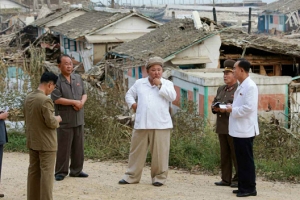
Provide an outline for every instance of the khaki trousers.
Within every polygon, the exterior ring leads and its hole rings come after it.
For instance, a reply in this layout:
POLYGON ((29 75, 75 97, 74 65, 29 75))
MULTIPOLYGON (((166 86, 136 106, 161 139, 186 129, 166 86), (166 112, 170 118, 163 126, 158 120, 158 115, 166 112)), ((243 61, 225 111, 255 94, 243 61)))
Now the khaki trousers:
POLYGON ((143 169, 146 159, 148 148, 149 146, 152 158, 151 163, 151 173, 152 183, 157 182, 164 184, 166 181, 168 173, 169 154, 170 146, 170 129, 152 129, 148 130, 142 129, 144 130, 133 130, 133 134, 132 134, 130 151, 128 168, 123 178, 126 182, 131 183, 137 183, 140 181, 143 169))
POLYGON ((28 170, 27 189, 27 200, 51 200, 53 199, 52 194, 53 189, 54 173, 55 160, 56 156, 56 151, 37 151, 30 149, 29 152, 29 159, 30 161, 28 170))

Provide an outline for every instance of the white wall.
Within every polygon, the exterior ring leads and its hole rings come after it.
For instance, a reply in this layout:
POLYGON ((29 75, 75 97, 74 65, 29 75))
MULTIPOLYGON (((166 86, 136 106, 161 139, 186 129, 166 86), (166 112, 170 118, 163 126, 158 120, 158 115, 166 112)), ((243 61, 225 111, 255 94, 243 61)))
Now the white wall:
POLYGON ((216 35, 212 37, 205 40, 204 42, 197 45, 195 45, 180 53, 176 55, 176 59, 179 58, 196 57, 205 56, 209 57, 212 62, 213 63, 208 63, 206 64, 206 68, 218 68, 219 62, 219 58, 220 54, 219 50, 221 45, 221 40, 219 35, 216 35))
POLYGON ((20 5, 8 0, 0 0, 0 9, 4 9, 17 8, 23 10, 21 11, 26 11, 26 8, 20 5))
POLYGON ((92 35, 103 34, 122 33, 144 32, 150 32, 155 29, 148 29, 149 25, 150 26, 154 24, 152 23, 147 20, 140 17, 138 17, 132 16, 112 26, 94 34, 92 35))

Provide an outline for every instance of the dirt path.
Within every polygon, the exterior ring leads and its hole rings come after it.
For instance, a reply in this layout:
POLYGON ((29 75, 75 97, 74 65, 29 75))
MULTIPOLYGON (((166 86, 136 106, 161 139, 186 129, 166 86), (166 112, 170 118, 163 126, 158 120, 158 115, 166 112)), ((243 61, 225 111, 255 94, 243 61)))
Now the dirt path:
MULTIPOLYGON (((219 181, 219 177, 215 176, 193 175, 185 172, 174 170, 170 170, 169 174, 169 178, 165 186, 159 187, 155 187, 150 184, 150 174, 149 167, 145 167, 140 184, 124 185, 118 185, 117 182, 119 181, 126 169, 126 164, 109 162, 95 162, 90 160, 85 162, 84 171, 89 173, 90 177, 86 179, 74 178, 67 177, 61 182, 54 182, 54 200, 106 200, 110 199, 119 200, 130 200, 134 199, 151 200, 157 199, 164 200, 168 199, 177 200, 190 200, 194 199, 201 200, 213 200, 236 199, 230 187, 218 187, 213 184, 215 181, 219 181)), ((0 188, 0 192, 6 194, 3 199, 12 200, 26 200, 26 183, 28 163, 28 154, 14 153, 4 153, 3 164, 2 179, 0 188)), ((263 181, 260 179, 257 181, 258 197, 249 197, 246 199, 277 200, 298 200, 300 195, 300 184, 275 183, 263 181)))

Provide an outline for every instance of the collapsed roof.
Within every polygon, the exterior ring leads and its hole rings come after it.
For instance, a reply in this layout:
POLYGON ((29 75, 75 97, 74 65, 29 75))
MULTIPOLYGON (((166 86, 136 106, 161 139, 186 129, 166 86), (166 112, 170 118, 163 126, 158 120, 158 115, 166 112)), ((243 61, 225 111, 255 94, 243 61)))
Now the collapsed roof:
POLYGON ((272 3, 265 5, 267 6, 262 6, 261 9, 268 12, 268 11, 274 12, 285 13, 283 14, 289 13, 291 12, 300 10, 300 1, 298 0, 279 0, 272 3))

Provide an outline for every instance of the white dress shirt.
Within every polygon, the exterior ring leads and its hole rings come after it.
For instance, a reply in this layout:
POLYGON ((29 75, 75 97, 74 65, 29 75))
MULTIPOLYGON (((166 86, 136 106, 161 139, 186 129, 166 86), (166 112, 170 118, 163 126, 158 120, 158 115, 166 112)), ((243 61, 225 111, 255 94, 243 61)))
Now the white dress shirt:
POLYGON ((135 120, 134 129, 166 129, 173 128, 171 117, 169 111, 169 107, 170 103, 176 99, 176 92, 173 84, 171 81, 161 78, 160 80, 162 84, 160 90, 156 85, 151 85, 147 77, 137 80, 131 88, 127 91, 125 98, 127 104, 130 109, 133 103, 137 103, 137 107, 135 120))
POLYGON ((243 138, 249 138, 254 136, 259 135, 258 120, 257 109, 258 111, 258 89, 256 85, 253 80, 248 76, 238 87, 234 94, 234 98, 232 106, 232 111, 229 118, 229 133, 232 137, 243 138))

